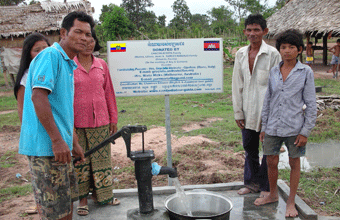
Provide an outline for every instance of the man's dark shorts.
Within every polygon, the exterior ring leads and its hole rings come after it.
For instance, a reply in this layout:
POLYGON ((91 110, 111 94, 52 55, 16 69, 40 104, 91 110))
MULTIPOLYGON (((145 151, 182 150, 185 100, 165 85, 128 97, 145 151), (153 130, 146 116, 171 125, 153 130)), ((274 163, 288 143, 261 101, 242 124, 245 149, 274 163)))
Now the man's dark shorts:
POLYGON ((285 137, 271 136, 267 134, 265 134, 263 145, 263 154, 266 155, 279 155, 280 153, 280 149, 282 145, 284 142, 288 150, 288 156, 292 158, 296 158, 304 156, 306 147, 305 146, 301 147, 296 147, 296 144, 293 143, 296 141, 297 136, 285 137))
POLYGON ((54 157, 44 157, 28 156, 29 165, 32 179, 33 190, 39 213, 42 219, 60 219, 70 214, 72 202, 78 200, 78 188, 76 176, 72 162, 69 164, 61 164, 54 161, 54 157))

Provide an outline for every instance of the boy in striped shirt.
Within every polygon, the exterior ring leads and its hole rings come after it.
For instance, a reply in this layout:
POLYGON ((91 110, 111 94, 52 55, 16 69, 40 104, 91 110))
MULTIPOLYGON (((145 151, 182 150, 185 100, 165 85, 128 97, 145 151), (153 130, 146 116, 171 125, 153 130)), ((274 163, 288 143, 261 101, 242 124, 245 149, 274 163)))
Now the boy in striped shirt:
POLYGON ((300 157, 305 155, 305 146, 312 129, 315 125, 317 114, 314 80, 314 75, 311 68, 297 60, 298 55, 303 52, 303 35, 296 30, 291 29, 281 33, 276 42, 276 47, 281 54, 282 60, 279 65, 271 68, 267 91, 265 97, 262 112, 262 126, 259 140, 264 141, 263 146, 264 155, 267 155, 268 174, 270 189, 269 195, 255 200, 255 205, 263 205, 278 201, 278 192, 277 185, 279 156, 281 144, 284 142, 288 149, 289 155, 289 163, 291 168, 290 179, 290 193, 287 200, 286 217, 294 217, 298 216, 298 212, 295 206, 295 199, 300 177, 300 157), (302 109, 305 104, 306 108, 302 109))

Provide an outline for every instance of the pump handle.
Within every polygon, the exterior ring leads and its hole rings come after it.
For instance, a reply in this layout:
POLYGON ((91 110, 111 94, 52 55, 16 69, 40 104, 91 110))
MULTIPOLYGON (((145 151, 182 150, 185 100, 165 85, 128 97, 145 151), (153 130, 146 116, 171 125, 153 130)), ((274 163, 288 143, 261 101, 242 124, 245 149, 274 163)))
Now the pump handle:
MULTIPOLYGON (((122 136, 125 142, 127 151, 127 157, 130 157, 131 149, 131 134, 134 133, 139 133, 147 131, 147 127, 143 125, 138 125, 134 126, 128 125, 129 126, 124 126, 124 127, 106 139, 93 148, 83 154, 85 155, 83 156, 87 157, 100 149, 110 143, 113 143, 114 145, 114 140, 122 136)), ((78 157, 73 160, 74 165, 78 160, 79 162, 80 158, 81 157, 78 157)))

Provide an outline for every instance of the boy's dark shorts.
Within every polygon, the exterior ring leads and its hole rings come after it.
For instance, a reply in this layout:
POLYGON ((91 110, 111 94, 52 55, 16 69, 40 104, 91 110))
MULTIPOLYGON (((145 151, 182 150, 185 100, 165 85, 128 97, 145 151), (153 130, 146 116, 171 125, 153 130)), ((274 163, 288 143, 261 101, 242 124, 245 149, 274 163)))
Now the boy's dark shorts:
POLYGON ((32 178, 32 182, 33 190, 39 213, 42 219, 60 219, 70 214, 72 202, 78 200, 78 188, 76 176, 72 162, 69 164, 62 164, 54 161, 54 157, 44 157, 28 156, 29 165, 32 178))
POLYGON ((280 149, 282 145, 284 142, 288 150, 288 156, 292 158, 296 158, 301 157, 305 155, 305 146, 301 147, 296 147, 296 144, 293 143, 296 141, 297 136, 285 137, 271 136, 267 134, 265 134, 263 145, 263 154, 266 155, 279 155, 280 153, 280 149))

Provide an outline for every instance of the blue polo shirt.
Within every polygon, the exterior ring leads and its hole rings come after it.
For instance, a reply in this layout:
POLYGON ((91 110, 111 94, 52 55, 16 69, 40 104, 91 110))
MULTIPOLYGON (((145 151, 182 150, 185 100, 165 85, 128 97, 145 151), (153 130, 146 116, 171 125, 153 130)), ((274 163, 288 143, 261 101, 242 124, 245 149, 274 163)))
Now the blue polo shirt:
POLYGON ((77 66, 75 62, 69 58, 63 49, 58 43, 54 43, 51 47, 47 48, 39 53, 31 63, 29 69, 25 91, 23 113, 19 147, 19 153, 24 155, 33 156, 54 156, 52 149, 52 142, 47 132, 40 122, 36 114, 33 103, 31 99, 33 88, 42 88, 49 91, 48 97, 51 107, 54 119, 57 126, 62 137, 72 151, 73 145, 73 138, 74 116, 73 104, 74 96, 74 83, 73 72, 77 66))

